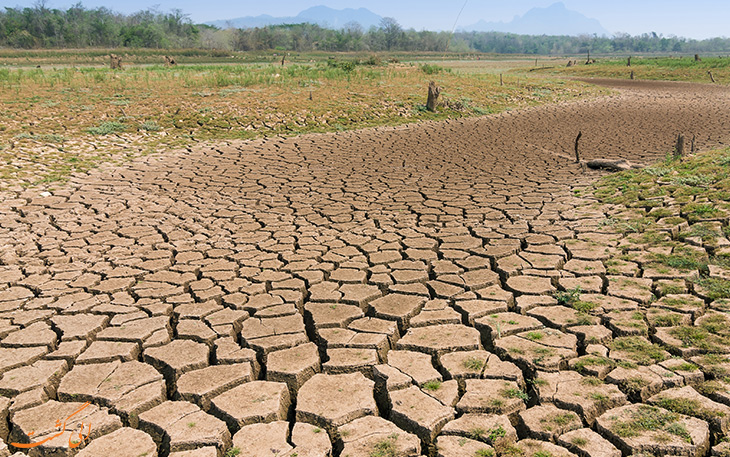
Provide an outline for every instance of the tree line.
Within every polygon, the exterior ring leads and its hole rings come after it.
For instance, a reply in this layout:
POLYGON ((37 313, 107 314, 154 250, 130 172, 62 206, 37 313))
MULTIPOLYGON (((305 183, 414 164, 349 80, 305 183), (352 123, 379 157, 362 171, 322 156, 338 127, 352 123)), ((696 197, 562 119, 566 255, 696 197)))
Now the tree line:
POLYGON ((242 29, 232 28, 222 29, 202 24, 194 24, 180 9, 164 13, 150 8, 127 16, 105 8, 86 9, 80 3, 65 10, 47 8, 42 1, 31 8, 6 8, 0 12, 0 47, 31 49, 36 48, 78 48, 101 47, 156 48, 174 49, 194 47, 235 51, 265 51, 274 50, 298 52, 317 51, 339 52, 350 51, 380 52, 385 51, 444 52, 471 52, 544 55, 579 54, 589 51, 595 54, 665 53, 730 53, 730 38, 696 40, 650 33, 637 36, 618 34, 611 37, 587 36, 543 36, 521 35, 497 32, 459 32, 455 33, 405 29, 393 18, 384 18, 378 26, 366 30, 357 23, 350 23, 339 29, 333 29, 306 23, 242 29))
POLYGON ((6 8, 0 14, 0 46, 4 47, 30 49, 37 48, 82 48, 95 47, 182 48, 199 46, 199 27, 191 23, 181 10, 173 10, 167 13, 163 13, 150 9, 127 15, 114 12, 106 8, 87 9, 78 3, 66 10, 50 9, 41 2, 32 8, 6 8))

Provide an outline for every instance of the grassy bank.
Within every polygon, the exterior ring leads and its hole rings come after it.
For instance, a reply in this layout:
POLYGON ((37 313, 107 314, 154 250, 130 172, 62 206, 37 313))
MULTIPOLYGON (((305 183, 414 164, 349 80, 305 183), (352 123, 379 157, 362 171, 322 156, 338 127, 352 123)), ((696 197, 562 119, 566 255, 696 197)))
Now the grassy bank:
POLYGON ((536 72, 554 75, 562 75, 580 77, 595 77, 629 79, 632 71, 635 79, 701 82, 711 82, 709 72, 711 72, 716 82, 722 84, 730 84, 730 57, 701 57, 701 61, 695 61, 693 57, 657 57, 653 58, 632 58, 630 68, 626 57, 619 59, 613 58, 599 59, 596 63, 589 65, 584 65, 586 58, 578 59, 578 64, 570 67, 564 66, 536 70, 536 72))
POLYGON ((263 136, 335 131, 373 126, 396 125, 410 122, 482 115, 532 105, 593 96, 603 92, 584 84, 543 77, 507 76, 501 86, 498 75, 460 73, 435 64, 415 63, 388 63, 372 56, 363 59, 348 56, 306 63, 230 65, 138 66, 116 71, 101 67, 61 68, 0 69, 0 104, 5 114, 0 121, 0 186, 48 184, 65 179, 72 172, 85 170, 102 162, 117 161, 170 148, 188 146, 197 141, 256 138, 263 136), (449 103, 435 114, 425 111, 426 87, 434 79, 443 89, 442 95, 449 103))
MULTIPOLYGON (((645 272, 650 270, 655 277, 686 278, 697 296, 711 300, 730 299, 730 208, 730 148, 703 153, 681 160, 670 158, 649 168, 613 174, 600 180, 593 186, 592 193, 602 203, 618 205, 626 209, 618 211, 604 223, 602 229, 621 233, 627 236, 622 243, 622 255, 607 262, 621 268, 627 262, 639 264, 645 272)), ((683 291, 684 281, 677 281, 677 286, 683 291)), ((666 286, 671 286, 671 281, 666 281, 666 286)))

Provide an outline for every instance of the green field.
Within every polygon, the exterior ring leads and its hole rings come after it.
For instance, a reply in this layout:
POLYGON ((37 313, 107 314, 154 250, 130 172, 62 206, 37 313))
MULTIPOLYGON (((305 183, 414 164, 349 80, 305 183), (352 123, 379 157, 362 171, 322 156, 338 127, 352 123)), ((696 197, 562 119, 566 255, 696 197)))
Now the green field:
POLYGON ((550 68, 538 69, 537 72, 548 74, 581 77, 596 77, 629 79, 633 70, 634 79, 703 82, 711 83, 709 72, 711 72, 716 82, 722 84, 730 84, 730 57, 701 57, 701 61, 696 61, 691 55, 682 57, 666 57, 632 58, 630 68, 627 58, 612 58, 598 59, 596 63, 589 65, 584 65, 586 57, 577 58, 577 65, 569 67, 565 66, 567 58, 563 61, 563 65, 550 68))

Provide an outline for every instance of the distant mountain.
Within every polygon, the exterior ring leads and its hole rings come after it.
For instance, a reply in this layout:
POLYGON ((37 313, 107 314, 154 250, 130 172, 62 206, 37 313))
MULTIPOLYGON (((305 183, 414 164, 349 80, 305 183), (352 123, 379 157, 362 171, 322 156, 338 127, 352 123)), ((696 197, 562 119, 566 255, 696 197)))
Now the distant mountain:
POLYGON ((530 35, 565 35, 574 36, 584 34, 606 36, 611 34, 595 19, 589 18, 578 12, 567 9, 563 3, 556 3, 546 8, 534 8, 530 10, 523 16, 516 16, 511 22, 489 22, 482 20, 473 25, 461 28, 467 31, 492 31, 530 35))
POLYGON ((238 28, 245 28, 262 27, 272 25, 291 24, 307 22, 330 28, 338 29, 350 22, 357 22, 366 30, 373 26, 377 26, 383 18, 365 8, 354 9, 348 8, 342 10, 338 10, 323 6, 316 6, 300 12, 297 16, 281 17, 277 17, 266 15, 242 17, 226 20, 219 20, 206 23, 221 28, 233 27, 238 28))

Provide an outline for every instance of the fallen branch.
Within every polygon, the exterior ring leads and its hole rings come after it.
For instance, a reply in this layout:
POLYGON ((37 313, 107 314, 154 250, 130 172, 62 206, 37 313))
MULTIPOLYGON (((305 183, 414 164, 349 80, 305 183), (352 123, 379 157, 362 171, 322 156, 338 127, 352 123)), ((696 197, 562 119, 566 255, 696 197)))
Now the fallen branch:
POLYGON ((642 166, 634 164, 624 159, 613 160, 607 159, 594 159, 587 162, 586 163, 587 166, 592 169, 603 169, 613 171, 626 171, 626 170, 642 168, 642 166))

